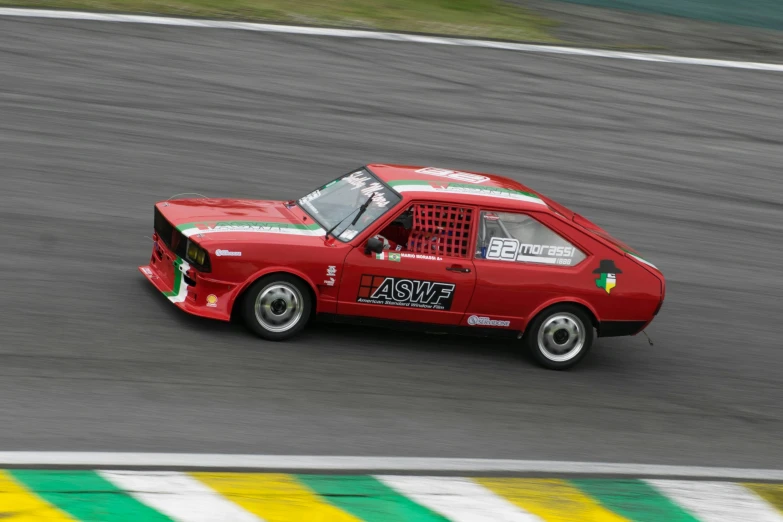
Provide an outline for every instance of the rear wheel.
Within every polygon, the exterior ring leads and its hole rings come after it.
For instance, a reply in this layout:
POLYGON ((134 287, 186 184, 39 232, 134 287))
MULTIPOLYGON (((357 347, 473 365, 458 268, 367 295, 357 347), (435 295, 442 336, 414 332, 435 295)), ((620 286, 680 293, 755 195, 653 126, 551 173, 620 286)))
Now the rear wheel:
POLYGON ((574 366, 585 357, 592 346, 595 337, 593 325, 588 315, 580 307, 570 304, 554 305, 543 311, 530 323, 524 336, 524 342, 527 349, 538 363, 547 368, 555 370, 564 370, 574 366))
POLYGON ((258 280, 249 288, 243 303, 243 318, 248 327, 261 337, 268 340, 280 341, 293 337, 302 331, 308 322, 311 311, 311 298, 309 290, 301 280, 289 274, 271 274, 258 280))

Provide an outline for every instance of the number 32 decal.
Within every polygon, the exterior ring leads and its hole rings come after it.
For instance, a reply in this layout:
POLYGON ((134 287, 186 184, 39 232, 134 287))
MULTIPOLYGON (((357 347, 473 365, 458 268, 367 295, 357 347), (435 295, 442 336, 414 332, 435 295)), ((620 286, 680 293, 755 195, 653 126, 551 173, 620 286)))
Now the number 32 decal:
POLYGON ((544 245, 522 244, 517 240, 512 238, 503 238, 493 237, 490 241, 486 256, 486 259, 492 260, 511 261, 530 262, 544 264, 571 265, 573 256, 575 251, 574 247, 568 247, 544 245))
POLYGON ((515 239, 499 238, 493 237, 490 242, 486 257, 488 259, 511 261, 515 261, 517 257, 517 253, 519 249, 519 241, 515 239))

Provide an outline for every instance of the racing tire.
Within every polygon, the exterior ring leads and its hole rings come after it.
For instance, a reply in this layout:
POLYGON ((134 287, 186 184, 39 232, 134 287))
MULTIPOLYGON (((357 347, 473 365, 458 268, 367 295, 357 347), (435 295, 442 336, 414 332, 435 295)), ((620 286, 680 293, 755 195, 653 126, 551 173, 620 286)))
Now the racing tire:
POLYGON ((546 368, 554 370, 565 370, 573 367, 583 359, 592 347, 595 336, 594 326, 590 317, 581 307, 570 304, 559 304, 546 309, 537 315, 529 325, 523 337, 523 342, 527 351, 531 354, 538 364, 546 368))
POLYGON ((298 278, 289 274, 271 274, 261 278, 252 284, 248 290, 242 303, 242 315, 245 323, 255 334, 264 339, 272 341, 282 341, 294 337, 304 329, 309 321, 312 308, 312 299, 310 290, 306 284, 298 278))

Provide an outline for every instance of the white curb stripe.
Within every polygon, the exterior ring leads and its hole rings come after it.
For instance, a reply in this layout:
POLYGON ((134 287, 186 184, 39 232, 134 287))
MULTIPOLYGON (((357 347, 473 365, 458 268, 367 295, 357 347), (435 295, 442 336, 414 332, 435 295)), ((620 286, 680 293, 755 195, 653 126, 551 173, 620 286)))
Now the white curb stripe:
POLYGON ((648 480, 647 482, 660 491, 667 497, 695 515, 702 522, 734 522, 743 520, 757 522, 783 522, 783 517, 772 506, 749 490, 738 484, 716 482, 661 480, 648 480))
POLYGON ((527 44, 470 39, 403 34, 399 33, 297 26, 215 20, 178 18, 172 17, 99 13, 72 11, 46 10, 15 8, 0 8, 0 16, 78 20, 145 24, 222 29, 349 38, 358 38, 428 44, 486 48, 525 52, 595 57, 689 65, 696 65, 779 72, 783 72, 783 64, 711 59, 654 54, 614 51, 607 51, 596 49, 527 44))
POLYGON ((398 476, 374 476, 379 480, 408 498, 442 515, 453 522, 544 522, 538 516, 526 512, 477 483, 465 478, 398 476))
POLYGON ((246 511, 238 505, 226 499, 210 488, 193 478, 181 473, 168 472, 99 471, 102 476, 143 503, 178 522, 264 522, 260 518, 246 511))
POLYGON ((470 458, 369 457, 347 456, 272 455, 156 453, 6 451, 0 453, 0 466, 76 466, 97 468, 106 467, 194 468, 203 469, 245 469, 373 471, 403 470, 417 472, 493 472, 610 475, 638 477, 657 476, 772 481, 783 481, 783 469, 767 469, 661 465, 618 463, 470 458))

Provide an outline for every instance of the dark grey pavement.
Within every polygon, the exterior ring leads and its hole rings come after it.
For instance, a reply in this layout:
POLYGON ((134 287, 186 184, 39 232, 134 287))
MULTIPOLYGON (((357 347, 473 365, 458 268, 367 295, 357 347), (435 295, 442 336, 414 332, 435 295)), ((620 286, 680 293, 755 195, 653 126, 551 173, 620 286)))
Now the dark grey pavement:
POLYGON ((783 467, 783 345, 781 341, 783 146, 783 74, 385 42, 132 25, 0 19, 0 450, 92 450, 530 458, 771 467, 783 467), (661 267, 668 278, 668 300, 649 332, 656 345, 649 347, 644 337, 603 340, 574 372, 546 372, 499 343, 449 337, 424 337, 348 327, 318 327, 292 343, 260 342, 242 327, 186 317, 149 286, 135 268, 149 258, 153 202, 183 191, 230 197, 291 198, 359 164, 376 161, 413 163, 492 172, 517 178, 598 222, 661 267))

